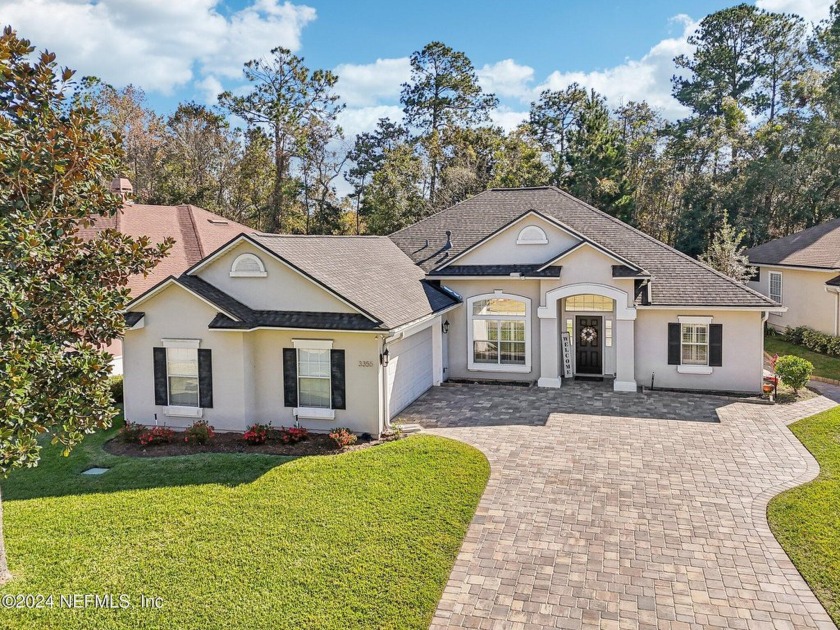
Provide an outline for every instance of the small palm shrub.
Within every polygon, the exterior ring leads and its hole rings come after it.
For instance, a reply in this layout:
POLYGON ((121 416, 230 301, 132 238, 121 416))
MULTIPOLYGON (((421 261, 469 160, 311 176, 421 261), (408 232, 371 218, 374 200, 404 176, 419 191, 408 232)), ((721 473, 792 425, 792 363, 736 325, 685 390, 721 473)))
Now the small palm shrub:
POLYGON ((814 367, 812 363, 802 358, 791 355, 787 355, 778 358, 775 363, 775 371, 784 383, 793 389, 795 393, 807 384, 813 372, 814 367))

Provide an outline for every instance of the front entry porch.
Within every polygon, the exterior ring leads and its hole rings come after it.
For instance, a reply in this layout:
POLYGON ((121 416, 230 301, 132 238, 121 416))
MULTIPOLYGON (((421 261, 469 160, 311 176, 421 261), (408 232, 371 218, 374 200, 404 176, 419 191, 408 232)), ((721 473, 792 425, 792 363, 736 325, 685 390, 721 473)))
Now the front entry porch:
POLYGON ((638 389, 635 380, 635 327, 636 311, 627 292, 612 286, 592 283, 576 283, 546 291, 543 303, 537 310, 540 323, 540 364, 539 387, 560 388, 564 379, 574 375, 615 377, 612 383, 614 392, 634 392, 638 389))

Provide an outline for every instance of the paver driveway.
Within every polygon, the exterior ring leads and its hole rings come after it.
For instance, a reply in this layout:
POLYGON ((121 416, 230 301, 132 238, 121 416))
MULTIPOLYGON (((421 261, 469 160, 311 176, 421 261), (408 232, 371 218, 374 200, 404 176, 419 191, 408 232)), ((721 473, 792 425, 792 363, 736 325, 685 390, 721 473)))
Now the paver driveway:
MULTIPOLYGON (((730 404, 719 409, 720 423, 597 415, 597 407, 581 404, 580 413, 554 413, 543 423, 493 425, 494 408, 463 398, 460 410, 435 402, 451 400, 453 385, 431 390, 403 415, 413 421, 422 420, 416 410, 437 409, 444 418, 460 417, 459 427, 430 429, 435 433, 464 441, 484 451, 493 471, 436 613, 432 627, 527 628, 710 628, 835 628, 829 617, 770 533, 765 516, 768 499, 784 489, 805 482, 818 474, 816 463, 784 424, 823 410, 835 404, 821 397, 793 405, 772 407, 743 403, 730 404)), ((530 390, 500 386, 504 400, 527 409, 530 390)), ((442 418, 427 417, 426 424, 439 428, 442 418)), ((636 408, 638 400, 630 394, 628 408, 636 408)), ((484 386, 467 386, 479 397, 484 386)), ((553 395, 575 396, 569 388, 553 395)))

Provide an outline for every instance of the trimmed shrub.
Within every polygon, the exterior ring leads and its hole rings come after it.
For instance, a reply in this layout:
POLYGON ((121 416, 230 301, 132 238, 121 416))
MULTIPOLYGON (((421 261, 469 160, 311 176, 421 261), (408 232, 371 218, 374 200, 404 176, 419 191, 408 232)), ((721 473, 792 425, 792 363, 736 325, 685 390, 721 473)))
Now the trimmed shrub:
POLYGON ((123 375, 115 375, 108 378, 112 401, 116 404, 123 403, 123 375))
POLYGON ((816 352, 827 355, 840 357, 840 337, 830 335, 817 331, 805 326, 786 329, 786 337, 789 342, 802 346, 816 352))
POLYGON ((250 444, 255 445, 263 444, 267 441, 270 428, 270 426, 257 423, 253 423, 246 431, 243 435, 243 439, 250 444))
POLYGON ((351 432, 348 428, 339 427, 331 429, 329 435, 334 441, 340 449, 341 448, 355 444, 357 440, 357 436, 351 432))
POLYGON ((142 434, 146 432, 147 428, 142 424, 134 422, 126 421, 124 425, 119 431, 118 436, 121 441, 129 443, 138 443, 142 434))
POLYGON ((303 427, 289 427, 291 428, 281 427, 277 433, 277 439, 285 444, 294 444, 308 439, 309 435, 308 430, 303 427))
POLYGON ((197 420, 185 431, 184 442, 189 443, 205 444, 212 440, 215 436, 214 427, 208 424, 207 420, 197 420))
POLYGON ((175 435, 174 430, 164 426, 156 426, 141 433, 138 439, 139 444, 142 446, 150 446, 167 443, 171 443, 175 435))
POLYGON ((812 374, 814 367, 809 361, 793 355, 787 355, 779 358, 775 364, 775 371, 782 381, 793 389, 796 394, 800 389, 806 385, 812 374))

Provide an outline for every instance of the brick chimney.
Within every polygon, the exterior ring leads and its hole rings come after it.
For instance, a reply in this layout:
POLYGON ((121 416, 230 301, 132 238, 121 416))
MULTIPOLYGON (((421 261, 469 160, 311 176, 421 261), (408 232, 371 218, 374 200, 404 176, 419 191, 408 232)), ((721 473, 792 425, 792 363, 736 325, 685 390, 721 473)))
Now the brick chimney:
POLYGON ((116 177, 111 182, 109 186, 110 192, 117 194, 121 197, 124 203, 131 203, 130 197, 133 195, 133 187, 129 179, 122 177, 116 177))

